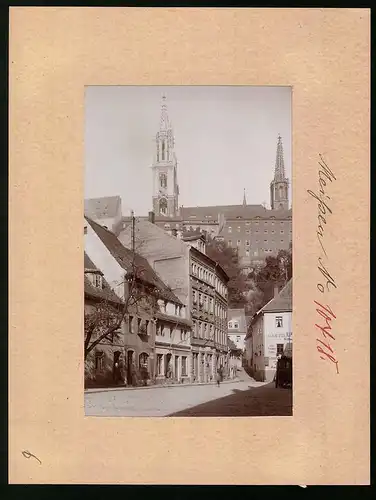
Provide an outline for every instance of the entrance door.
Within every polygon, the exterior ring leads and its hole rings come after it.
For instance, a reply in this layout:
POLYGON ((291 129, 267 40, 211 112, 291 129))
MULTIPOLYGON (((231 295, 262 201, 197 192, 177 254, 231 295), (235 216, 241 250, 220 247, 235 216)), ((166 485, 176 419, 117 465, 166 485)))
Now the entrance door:
POLYGON ((175 379, 178 380, 179 378, 179 356, 175 356, 175 379))
POLYGON ((199 366, 200 371, 200 375, 199 380, 200 382, 204 382, 204 372, 205 368, 204 363, 205 362, 204 355, 202 352, 199 357, 200 359, 200 368, 199 366))
POLYGON ((198 369, 198 353, 194 353, 194 376, 196 381, 198 381, 199 374, 198 369))
POLYGON ((132 351, 128 351, 127 354, 127 385, 132 385, 133 380, 132 379, 132 371, 134 359, 134 352, 132 351))
POLYGON ((166 378, 170 378, 172 374, 171 358, 172 356, 171 354, 167 354, 166 357, 165 375, 166 378))
POLYGON ((113 379, 115 384, 117 384, 119 382, 121 373, 119 364, 121 352, 120 351, 116 351, 114 352, 113 365, 113 379))

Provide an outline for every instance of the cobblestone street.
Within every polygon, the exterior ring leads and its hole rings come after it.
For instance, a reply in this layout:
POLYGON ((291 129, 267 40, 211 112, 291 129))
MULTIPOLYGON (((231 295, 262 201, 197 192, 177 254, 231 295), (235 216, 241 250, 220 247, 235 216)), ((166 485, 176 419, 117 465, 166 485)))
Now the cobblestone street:
POLYGON ((266 384, 254 381, 242 370, 239 377, 239 381, 221 383, 219 388, 215 384, 144 388, 134 389, 122 389, 85 392, 85 415, 90 416, 129 416, 133 417, 182 416, 250 416, 273 415, 292 415, 291 403, 292 399, 291 390, 275 389, 273 384, 266 384))
POLYGON ((239 390, 236 388, 232 388, 232 394, 176 413, 169 416, 196 417, 233 417, 238 416, 242 417, 251 416, 292 416, 292 389, 275 388, 274 383, 256 387, 251 387, 246 390, 239 390))

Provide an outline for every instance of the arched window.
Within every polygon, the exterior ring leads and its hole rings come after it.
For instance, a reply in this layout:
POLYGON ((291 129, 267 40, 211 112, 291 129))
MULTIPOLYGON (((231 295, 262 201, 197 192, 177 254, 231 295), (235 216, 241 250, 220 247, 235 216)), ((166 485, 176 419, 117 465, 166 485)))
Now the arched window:
POLYGON ((166 160, 165 159, 165 141, 162 141, 162 161, 166 160))
POLYGON ((160 187, 163 188, 167 188, 167 175, 165 173, 161 173, 159 179, 160 177, 160 187))
POLYGON ((160 214, 165 215, 167 215, 167 200, 164 198, 162 198, 159 203, 159 210, 160 214))
POLYGON ((146 353, 141 353, 139 356, 139 367, 148 367, 148 354, 146 353))

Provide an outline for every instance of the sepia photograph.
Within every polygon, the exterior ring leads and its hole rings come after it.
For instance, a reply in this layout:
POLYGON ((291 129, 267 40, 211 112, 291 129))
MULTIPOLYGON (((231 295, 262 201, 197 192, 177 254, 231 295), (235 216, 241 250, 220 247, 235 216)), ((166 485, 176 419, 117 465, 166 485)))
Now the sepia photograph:
POLYGON ((84 395, 86 416, 129 417, 216 417, 293 416, 292 281, 292 161, 291 86, 88 86, 85 90, 85 139, 84 262, 84 395))

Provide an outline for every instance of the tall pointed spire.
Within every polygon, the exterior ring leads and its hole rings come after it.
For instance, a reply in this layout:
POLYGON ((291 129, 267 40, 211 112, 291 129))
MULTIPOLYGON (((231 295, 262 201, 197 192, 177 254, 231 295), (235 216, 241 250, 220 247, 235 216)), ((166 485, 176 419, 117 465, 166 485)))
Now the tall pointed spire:
POLYGON ((246 191, 244 187, 243 202, 243 206, 245 207, 247 206, 246 197, 246 191))
POLYGON ((179 193, 179 188, 177 178, 177 161, 174 149, 174 137, 172 127, 168 115, 165 95, 162 95, 162 102, 159 129, 156 134, 155 139, 156 147, 153 165, 153 210, 156 215, 170 216, 171 217, 177 215, 179 211, 178 199, 179 193))
POLYGON ((166 101, 166 97, 164 94, 162 98, 161 118, 160 119, 160 131, 166 131, 171 129, 171 126, 168 115, 166 101))
POLYGON ((277 181, 286 181, 285 174, 284 161, 282 140, 280 135, 278 135, 278 139, 276 157, 275 169, 274 180, 277 181))
POLYGON ((282 140, 280 135, 278 135, 278 139, 275 165, 274 178, 270 185, 270 198, 271 202, 270 204, 272 210, 279 209, 283 209, 288 210, 289 206, 288 187, 288 180, 285 175, 283 152, 282 140))

